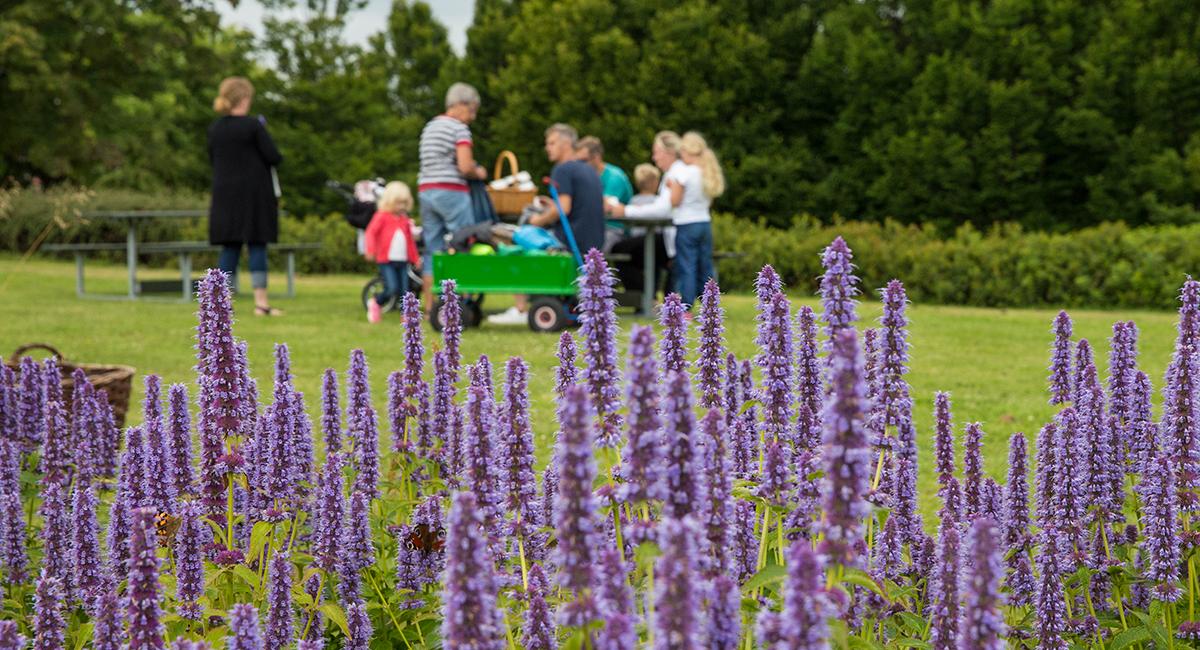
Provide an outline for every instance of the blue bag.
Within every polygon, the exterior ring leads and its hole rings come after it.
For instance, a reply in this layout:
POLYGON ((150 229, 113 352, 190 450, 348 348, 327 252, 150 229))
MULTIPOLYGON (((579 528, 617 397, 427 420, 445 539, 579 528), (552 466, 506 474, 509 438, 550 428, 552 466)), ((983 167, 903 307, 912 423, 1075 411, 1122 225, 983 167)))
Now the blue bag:
POLYGON ((561 247, 561 243, 548 231, 540 227, 528 225, 523 225, 518 227, 513 236, 513 243, 524 249, 531 250, 544 250, 548 248, 561 247))

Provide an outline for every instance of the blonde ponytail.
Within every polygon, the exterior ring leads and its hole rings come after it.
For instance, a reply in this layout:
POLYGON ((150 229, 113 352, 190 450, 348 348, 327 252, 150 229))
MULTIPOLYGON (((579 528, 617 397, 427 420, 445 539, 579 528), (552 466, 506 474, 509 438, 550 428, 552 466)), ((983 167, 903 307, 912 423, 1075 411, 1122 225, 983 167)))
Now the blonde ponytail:
POLYGON ((693 131, 685 133, 680 142, 680 150, 689 156, 697 159, 697 166, 701 169, 703 191, 708 198, 714 199, 722 195, 726 188, 726 181, 718 160, 715 154, 708 146, 705 140, 699 133, 693 131))
POLYGON ((254 97, 254 88, 250 81, 243 77, 228 77, 221 82, 218 95, 213 102, 214 111, 223 115, 229 114, 235 107, 245 99, 254 97))

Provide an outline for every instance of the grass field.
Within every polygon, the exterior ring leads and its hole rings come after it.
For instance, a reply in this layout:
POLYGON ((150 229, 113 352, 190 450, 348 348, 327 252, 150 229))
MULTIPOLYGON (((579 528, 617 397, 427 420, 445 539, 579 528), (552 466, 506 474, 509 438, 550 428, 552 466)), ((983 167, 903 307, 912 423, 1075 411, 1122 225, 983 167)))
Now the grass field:
MULTIPOLYGON (((912 305, 909 310, 912 350, 911 381, 921 452, 921 495, 927 509, 934 484, 931 463, 933 394, 939 390, 951 392, 957 431, 968 420, 984 424, 985 470, 1002 482, 1007 467, 1007 440, 1014 430, 1028 433, 1031 444, 1039 428, 1054 411, 1047 403, 1046 381, 1052 310, 1008 310, 912 305)), ((74 296, 74 267, 68 263, 0 256, 0 352, 6 356, 19 344, 35 341, 55 344, 69 360, 129 364, 139 369, 133 400, 141 399, 141 376, 156 372, 167 382, 193 382, 195 303, 80 300, 74 296)), ((252 303, 247 295, 236 301, 235 335, 248 341, 252 371, 263 394, 269 396, 273 343, 289 343, 296 383, 305 394, 310 413, 319 414, 320 374, 328 366, 344 373, 350 349, 361 347, 367 355, 375 404, 384 410, 386 375, 402 364, 402 331, 397 314, 377 325, 368 324, 357 298, 365 278, 353 276, 300 277, 297 298, 274 300, 287 316, 273 319, 250 317, 252 303)), ((466 331, 462 347, 466 363, 486 353, 498 369, 509 355, 522 355, 531 366, 531 406, 541 464, 550 459, 554 421, 552 396, 555 338, 520 328, 485 327, 466 331)), ((1074 311, 1075 335, 1093 341, 1104 376, 1112 322, 1133 318, 1140 328, 1140 364, 1158 388, 1173 345, 1175 314, 1166 312, 1074 311)), ((725 295, 727 346, 742 359, 754 353, 754 300, 751 295, 725 295)), ((89 266, 88 291, 123 292, 125 267, 89 266)), ((878 301, 860 305, 860 318, 873 326, 881 313, 878 301)), ((504 295, 489 298, 484 311, 497 311, 510 304, 504 295)), ((635 318, 621 314, 622 341, 635 318)), ((813 296, 793 296, 794 303, 817 304, 813 296)), ((272 276, 272 286, 282 288, 284 278, 272 276)), ((144 275, 165 277, 166 271, 150 271, 144 275)), ((427 342, 434 333, 426 326, 427 342)))

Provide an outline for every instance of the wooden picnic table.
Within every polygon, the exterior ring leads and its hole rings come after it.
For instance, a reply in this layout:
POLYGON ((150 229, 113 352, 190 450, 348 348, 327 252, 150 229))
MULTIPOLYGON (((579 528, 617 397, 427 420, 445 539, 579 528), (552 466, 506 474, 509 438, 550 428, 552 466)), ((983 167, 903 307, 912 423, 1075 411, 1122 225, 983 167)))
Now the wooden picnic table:
MULTIPOLYGON (((179 219, 207 217, 208 210, 133 210, 129 211, 100 211, 86 212, 82 216, 89 219, 105 219, 127 222, 125 243, 48 244, 41 249, 47 252, 68 252, 74 254, 76 265, 76 294, 81 297, 138 300, 143 292, 143 285, 137 279, 137 263, 139 252, 173 254, 178 255, 181 275, 180 285, 181 299, 187 301, 192 299, 191 266, 192 256, 198 253, 217 252, 222 248, 204 241, 138 242, 138 226, 141 221, 152 219, 179 219), (84 254, 90 252, 114 251, 125 250, 128 275, 128 287, 126 295, 106 294, 88 294, 85 289, 84 276, 84 254)), ((287 253, 287 296, 294 296, 295 252, 320 248, 320 244, 312 243, 272 245, 273 249, 287 253)))

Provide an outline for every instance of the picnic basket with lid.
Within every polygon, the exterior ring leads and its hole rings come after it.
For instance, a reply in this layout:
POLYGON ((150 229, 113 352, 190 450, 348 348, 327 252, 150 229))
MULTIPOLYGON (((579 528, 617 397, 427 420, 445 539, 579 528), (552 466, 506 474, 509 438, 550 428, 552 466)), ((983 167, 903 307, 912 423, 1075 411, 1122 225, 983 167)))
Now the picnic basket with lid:
MULTIPOLYGON (((537 189, 519 189, 518 187, 494 188, 489 184, 487 190, 497 214, 514 215, 520 214, 525 207, 531 203, 537 194, 537 189)), ((494 169, 494 181, 503 178, 502 171, 505 162, 507 162, 510 169, 510 175, 515 176, 520 172, 517 157, 512 151, 504 150, 498 155, 494 169)))
POLYGON ((67 361, 57 349, 45 343, 31 343, 18 347, 4 363, 19 373, 21 357, 28 352, 35 350, 47 350, 57 359, 60 371, 64 402, 70 404, 74 386, 73 373, 76 368, 82 369, 90 382, 96 389, 105 391, 113 413, 114 421, 118 428, 123 428, 129 404, 135 367, 123 365, 76 363, 67 361))

